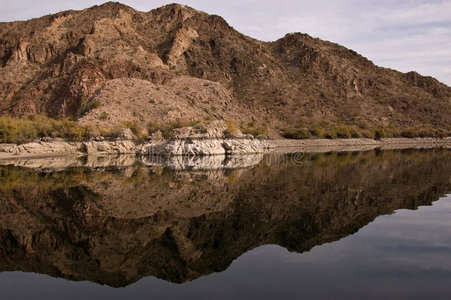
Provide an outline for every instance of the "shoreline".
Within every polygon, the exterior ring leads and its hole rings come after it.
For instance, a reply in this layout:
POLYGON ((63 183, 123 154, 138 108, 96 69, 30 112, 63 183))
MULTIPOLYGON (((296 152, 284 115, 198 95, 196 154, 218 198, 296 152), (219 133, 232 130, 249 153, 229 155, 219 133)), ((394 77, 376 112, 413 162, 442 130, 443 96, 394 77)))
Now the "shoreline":
MULTIPOLYGON (((93 156, 131 155, 142 156, 148 155, 179 156, 206 156, 217 155, 214 153, 208 155, 208 149, 201 149, 201 152, 193 153, 174 154, 169 152, 153 152, 148 150, 157 147, 166 150, 162 145, 167 145, 169 141, 155 141, 148 143, 141 143, 130 140, 104 141, 70 142, 62 140, 49 141, 49 142, 38 141, 20 145, 14 144, 0 144, 0 160, 46 158, 70 156, 74 157, 93 156)), ((444 138, 385 138, 378 140, 362 138, 338 139, 307 139, 301 140, 283 139, 265 140, 249 139, 249 143, 254 145, 259 144, 259 148, 254 147, 248 151, 244 148, 240 148, 240 151, 227 153, 223 153, 227 155, 242 155, 260 153, 287 153, 304 152, 308 153, 361 151, 365 151, 377 149, 385 150, 408 149, 414 149, 451 148, 451 137, 444 138)), ((216 139, 220 143, 237 142, 233 139, 216 139)), ((182 142, 193 139, 191 137, 186 139, 176 139, 175 141, 182 142)), ((244 139, 236 139, 242 143, 244 139)))
POLYGON ((445 148, 451 148, 451 137, 444 138, 383 138, 378 140, 363 138, 335 139, 314 139, 294 140, 288 139, 272 140, 268 140, 270 152, 282 152, 286 153, 303 152, 309 153, 314 152, 320 153, 325 152, 337 152, 360 151, 365 151, 378 149, 385 150, 408 149, 422 149, 445 148))

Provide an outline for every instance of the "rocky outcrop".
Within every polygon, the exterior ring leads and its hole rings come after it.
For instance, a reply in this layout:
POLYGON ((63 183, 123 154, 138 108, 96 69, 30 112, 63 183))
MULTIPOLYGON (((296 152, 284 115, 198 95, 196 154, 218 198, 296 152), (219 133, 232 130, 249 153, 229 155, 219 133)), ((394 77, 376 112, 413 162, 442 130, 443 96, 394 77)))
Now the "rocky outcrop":
POLYGON ((170 156, 201 156, 224 155, 249 154, 262 153, 269 147, 266 141, 256 139, 249 135, 244 135, 237 129, 232 135, 228 130, 226 124, 222 121, 214 121, 209 123, 176 129, 174 130, 173 137, 166 141, 154 141, 148 144, 142 146, 140 153, 143 155, 170 156))
POLYGON ((65 155, 79 155, 82 150, 82 143, 74 142, 69 142, 62 140, 56 140, 48 142, 40 141, 28 143, 20 145, 14 145, 10 147, 2 149, 4 153, 6 153, 17 156, 31 156, 35 155, 42 156, 65 155))
POLYGON ((130 140, 102 141, 71 142, 63 141, 41 142, 43 141, 29 143, 21 145, 11 145, 0 148, 0 154, 11 156, 23 157, 38 156, 82 156, 86 155, 91 156, 104 156, 124 154, 135 154, 147 156, 201 156, 224 155, 249 154, 262 153, 267 149, 266 142, 251 138, 229 139, 214 138, 210 139, 206 138, 192 138, 180 139, 176 138, 165 141, 154 141, 142 144, 130 140))
POLYGON ((182 68, 186 69, 186 63, 183 58, 182 54, 187 50, 193 40, 199 37, 198 33, 192 28, 188 27, 189 28, 182 28, 178 30, 176 34, 172 43, 172 46, 170 50, 165 59, 167 63, 170 68, 175 68, 182 69, 182 68))
POLYGON ((141 153, 145 155, 156 155, 179 156, 200 156, 223 155, 248 154, 263 153, 268 147, 266 142, 249 137, 236 139, 214 138, 194 138, 178 139, 180 138, 171 139, 163 144, 157 145, 152 144, 144 146, 141 153))
POLYGON ((135 142, 128 140, 121 140, 117 141, 90 141, 82 143, 81 151, 87 155, 98 156, 104 156, 122 154, 135 154, 138 148, 135 142))
POLYGON ((58 139, 51 141, 40 141, 18 145, 8 145, 10 146, 0 148, 0 153, 12 156, 24 157, 39 156, 81 156, 85 155, 96 156, 103 156, 125 154, 135 154, 137 150, 136 142, 129 140, 105 141, 95 141, 95 140, 83 142, 70 142, 58 139))

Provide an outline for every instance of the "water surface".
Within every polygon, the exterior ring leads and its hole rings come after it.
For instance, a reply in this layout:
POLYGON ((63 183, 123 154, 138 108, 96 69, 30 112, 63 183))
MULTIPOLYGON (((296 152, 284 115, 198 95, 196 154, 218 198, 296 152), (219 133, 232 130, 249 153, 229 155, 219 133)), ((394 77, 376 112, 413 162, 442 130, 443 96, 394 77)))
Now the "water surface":
POLYGON ((376 298, 411 299, 420 298, 449 299, 451 291, 451 202, 450 155, 448 150, 406 150, 342 153, 251 156, 236 158, 177 158, 162 160, 151 158, 141 161, 126 159, 70 162, 71 167, 65 168, 56 163, 16 162, 12 165, 0 167, 0 287, 3 299, 37 298, 41 299, 58 298, 71 299, 107 297, 111 299, 140 298, 170 299, 175 298, 201 299, 260 298, 264 299, 305 297, 319 299, 376 298))

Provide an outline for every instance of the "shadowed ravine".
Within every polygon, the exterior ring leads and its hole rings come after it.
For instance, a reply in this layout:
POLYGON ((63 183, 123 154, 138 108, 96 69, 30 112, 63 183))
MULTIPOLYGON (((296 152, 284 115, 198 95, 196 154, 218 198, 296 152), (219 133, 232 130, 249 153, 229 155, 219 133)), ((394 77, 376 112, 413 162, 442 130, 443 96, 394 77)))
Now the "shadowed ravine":
POLYGON ((181 161, 174 167, 153 163, 128 163, 126 167, 74 167, 63 169, 33 169, 14 166, 0 166, 0 271, 16 271, 35 272, 77 281, 86 280, 116 287, 129 285, 143 277, 152 276, 179 283, 189 281, 211 273, 224 271, 232 261, 250 249, 267 244, 277 244, 291 251, 304 252, 317 245, 335 241, 354 233, 381 215, 393 213, 396 209, 415 209, 419 206, 428 205, 451 190, 450 173, 451 163, 449 150, 405 150, 349 153, 312 154, 301 156, 272 156, 258 157, 255 165, 246 161, 241 168, 214 168, 214 164, 204 164, 212 168, 183 167, 181 161))

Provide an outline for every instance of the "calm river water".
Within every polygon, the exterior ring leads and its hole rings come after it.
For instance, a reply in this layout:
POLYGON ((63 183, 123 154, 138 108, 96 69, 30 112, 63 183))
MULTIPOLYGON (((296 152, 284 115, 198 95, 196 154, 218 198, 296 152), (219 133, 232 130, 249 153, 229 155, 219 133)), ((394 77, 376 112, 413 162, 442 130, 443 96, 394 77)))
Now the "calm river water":
POLYGON ((451 150, 431 150, 374 151, 345 153, 305 154, 201 158, 151 158, 139 161, 125 157, 68 161, 51 160, 10 162, 0 168, 0 299, 351 299, 451 299, 451 150))

